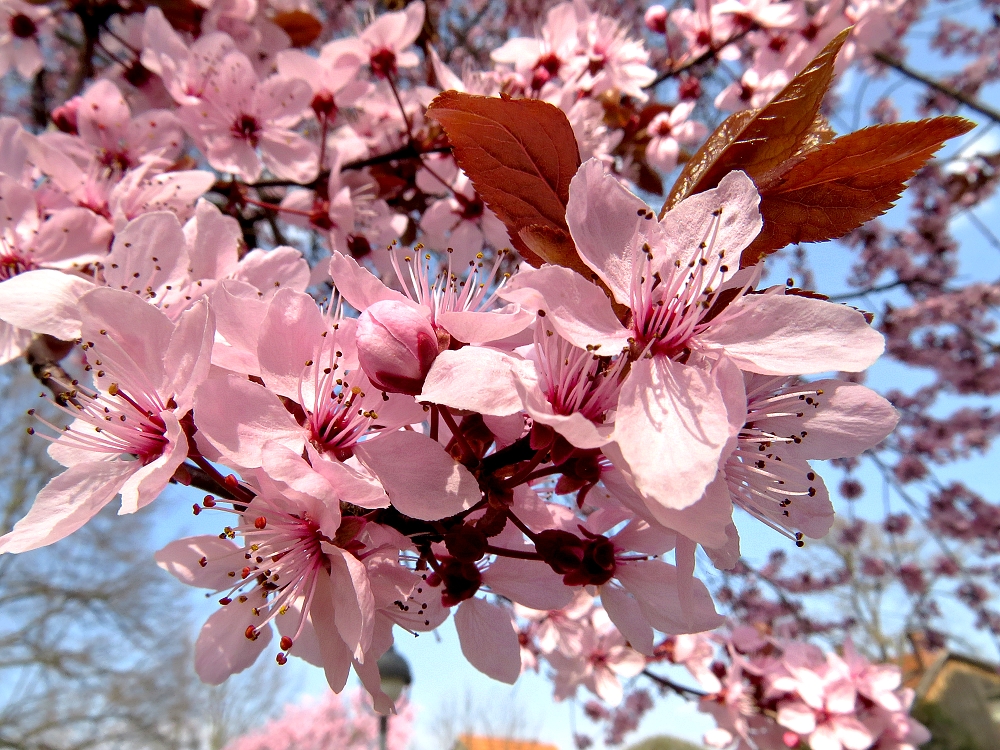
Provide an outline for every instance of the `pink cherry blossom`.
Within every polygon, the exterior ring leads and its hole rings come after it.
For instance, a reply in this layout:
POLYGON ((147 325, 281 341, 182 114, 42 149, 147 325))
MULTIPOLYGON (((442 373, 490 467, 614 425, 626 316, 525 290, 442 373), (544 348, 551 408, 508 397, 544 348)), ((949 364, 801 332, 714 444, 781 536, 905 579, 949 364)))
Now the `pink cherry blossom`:
POLYGON ((373 74, 379 78, 394 77, 398 69, 414 67, 419 62, 416 54, 407 48, 415 42, 424 23, 425 11, 424 3, 419 1, 406 5, 406 10, 383 14, 365 29, 359 37, 359 47, 368 60, 373 74))
POLYGON ((681 144, 688 145, 698 143, 707 133, 707 129, 703 124, 689 119, 694 107, 692 102, 680 102, 668 113, 657 114, 647 126, 647 131, 651 136, 645 152, 647 160, 651 165, 666 172, 673 170, 677 164, 681 144))
POLYGON ((39 42, 43 35, 51 32, 55 20, 49 7, 35 5, 19 0, 5 0, 0 6, 0 75, 5 75, 10 69, 15 69, 24 81, 30 81, 43 65, 44 61, 39 42))
POLYGON ((222 58, 207 79, 203 97, 195 104, 185 104, 178 110, 178 115, 188 132, 203 150, 210 164, 216 169, 237 174, 251 181, 258 179, 264 166, 276 177, 306 182, 314 178, 318 169, 316 148, 292 129, 302 118, 312 99, 310 85, 299 79, 287 80, 277 76, 260 82, 248 58, 239 52, 230 52, 222 58))
POLYGON ((106 80, 97 82, 82 95, 76 109, 76 126, 82 141, 95 149, 97 161, 110 168, 123 171, 137 166, 144 155, 153 154, 169 162, 175 160, 183 145, 183 130, 174 113, 163 110, 150 110, 134 118, 120 92, 114 84, 106 80))
POLYGON ((210 309, 204 303, 191 309, 174 324, 164 314, 127 292, 98 288, 82 296, 79 303, 83 315, 82 334, 89 368, 93 372, 96 389, 66 383, 71 389, 70 405, 61 408, 76 419, 66 431, 58 431, 48 452, 68 469, 48 483, 38 496, 29 513, 0 542, 1 552, 20 552, 56 542, 80 527, 120 493, 122 497, 122 512, 131 513, 152 502, 166 486, 175 470, 187 458, 188 442, 181 422, 191 407, 195 388, 207 376, 214 323, 210 309))

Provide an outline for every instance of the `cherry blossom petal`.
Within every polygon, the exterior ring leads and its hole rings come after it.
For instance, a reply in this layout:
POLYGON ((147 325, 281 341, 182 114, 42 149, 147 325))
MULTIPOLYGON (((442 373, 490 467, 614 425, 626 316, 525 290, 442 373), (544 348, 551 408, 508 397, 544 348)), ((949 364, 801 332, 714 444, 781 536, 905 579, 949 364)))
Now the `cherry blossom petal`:
POLYGON ((845 750, 867 750, 876 738, 866 726, 855 716, 834 716, 828 721, 833 727, 837 737, 845 750))
POLYGON ((290 180, 301 183, 307 183, 316 178, 318 171, 318 153, 314 144, 304 137, 293 131, 276 128, 271 128, 263 132, 260 138, 260 151, 264 164, 279 179, 290 180))
POLYGON ((328 460, 315 451, 312 445, 308 443, 307 448, 312 465, 326 480, 334 490, 338 497, 348 499, 353 504, 367 509, 384 508, 390 505, 389 498, 377 479, 373 476, 354 457, 345 462, 328 460))
POLYGON ((254 607, 261 607, 262 602, 250 598, 245 603, 234 600, 211 615, 203 627, 195 644, 195 668, 200 679, 207 684, 219 685, 232 675, 243 671, 253 664, 271 641, 272 629, 268 624, 257 631, 257 637, 252 640, 246 637, 247 627, 259 627, 263 621, 265 610, 261 609, 258 615, 253 614, 254 607))
POLYGON ((191 277, 197 279, 212 279, 225 278, 236 271, 239 259, 238 252, 242 236, 238 223, 233 217, 224 215, 217 206, 205 199, 198 199, 194 217, 183 228, 186 240, 191 250, 190 267, 191 277))
POLYGON ((350 553, 335 547, 326 547, 331 565, 330 578, 335 605, 334 622, 339 633, 348 649, 354 652, 353 658, 364 662, 364 654, 371 644, 375 602, 365 565, 350 553))
POLYGON ((463 654, 472 666, 492 678, 508 684, 514 684, 521 672, 521 658, 518 637, 509 610, 480 598, 471 598, 461 603, 454 615, 455 624, 463 654))
POLYGON ((856 706, 857 692, 852 681, 848 679, 842 679, 833 684, 826 686, 825 703, 825 709, 832 713, 843 714, 854 713, 856 706))
POLYGON ((56 542, 79 529, 115 497, 125 482, 141 465, 135 461, 99 461, 77 464, 50 480, 38 494, 28 513, 16 523, 9 533, 0 538, 0 553, 18 553, 38 548, 56 542))
POLYGON ((809 735, 808 742, 810 750, 844 750, 843 745, 837 735, 836 730, 832 724, 828 723, 824 723, 819 726, 809 735))
POLYGON ((553 610, 562 609, 572 601, 574 594, 573 589, 564 585, 561 578, 547 564, 537 561, 498 557, 483 574, 483 582, 494 592, 524 606, 538 610, 553 610))
POLYGON ((685 508, 696 502, 716 475, 721 455, 729 440, 729 424, 727 410, 713 373, 701 368, 679 364, 659 357, 636 360, 623 384, 619 399, 613 436, 635 485, 649 501, 677 510, 685 508))
POLYGON ((0 320, 0 365, 6 364, 21 356, 31 343, 32 337, 31 332, 11 325, 0 320))
POLYGON ((861 313, 848 307, 820 300, 780 294, 745 295, 731 303, 722 322, 711 327, 702 338, 705 344, 720 346, 742 369, 763 374, 780 375, 809 374, 830 371, 858 372, 870 366, 884 351, 883 336, 869 325, 861 313))
POLYGON ((20 274, 0 283, 0 318, 17 328, 47 334, 62 340, 70 341, 80 337, 80 315, 78 306, 80 298, 95 287, 92 282, 79 277, 48 269, 40 269, 20 274))
POLYGON ((444 351, 438 354, 425 379, 418 401, 439 404, 458 409, 474 411, 484 415, 507 416, 520 412, 523 405, 514 381, 512 369, 518 360, 508 353, 487 347, 470 346, 452 351, 444 351))
MULTIPOLYGON (((78 302, 82 320, 81 335, 85 342, 96 344, 99 360, 102 355, 114 363, 114 371, 117 378, 133 387, 140 387, 148 393, 159 392, 164 380, 164 352, 168 350, 175 327, 163 312, 132 294, 107 288, 96 288, 83 295, 78 302)), ((106 388, 111 383, 100 374, 100 368, 96 368, 95 382, 106 388)))
MULTIPOLYGON (((314 299, 307 294, 290 289, 281 289, 273 297, 259 331, 257 352, 261 370, 261 376, 270 390, 298 402, 300 384, 303 380, 303 372, 323 342, 324 335, 328 333, 328 326, 314 299)), ((313 377, 305 377, 306 382, 311 381, 313 377)))
POLYGON ((762 221, 758 207, 760 198, 753 181, 743 172, 735 171, 726 174, 717 187, 688 197, 666 213, 658 226, 667 244, 666 252, 658 255, 658 262, 672 266, 677 260, 686 265, 700 251, 701 243, 711 240, 714 250, 725 253, 731 268, 738 267, 740 254, 760 232, 762 221))
POLYGON ((641 654, 648 656, 653 655, 653 647, 654 635, 653 630, 643 613, 636 599, 622 588, 608 584, 601 587, 601 602, 612 621, 628 642, 630 646, 641 654))
POLYGON ((593 684, 594 692, 607 704, 612 707, 616 707, 621 704, 623 697, 623 689, 620 682, 614 672, 606 667, 602 666, 595 669, 593 676, 593 684))
POLYGON ((335 624, 336 619, 335 594, 329 574, 321 570, 317 575, 314 594, 310 608, 310 617, 319 642, 319 648, 322 659, 322 665, 330 688, 337 693, 341 692, 345 686, 350 673, 351 663, 351 652, 343 641, 335 624))
POLYGON ((212 353, 212 363, 218 367, 249 375, 260 376, 260 368, 257 356, 258 338, 268 307, 267 303, 261 301, 259 292, 248 284, 231 280, 222 282, 212 293, 210 298, 216 321, 216 338, 212 353))
POLYGON ((634 595, 647 619, 655 629, 668 634, 693 633, 703 632, 720 626, 726 620, 716 612, 714 602, 703 582, 693 578, 690 594, 690 608, 686 611, 682 608, 678 582, 678 572, 676 567, 658 560, 618 563, 616 577, 626 590, 634 595))
POLYGON ((816 729, 815 711, 803 702, 793 701, 795 702, 783 702, 778 709, 777 720, 779 724, 801 735, 808 735, 816 729))
POLYGON ((633 260, 646 238, 636 230, 651 210, 644 202, 625 188, 617 178, 606 172, 603 162, 595 158, 587 161, 579 169, 570 184, 566 220, 581 258, 609 287, 620 304, 629 305, 631 298, 630 293, 633 283, 633 260))
POLYGON ((336 289, 347 302, 360 312, 377 302, 384 300, 392 300, 411 305, 415 304, 402 294, 388 288, 368 270, 361 266, 352 258, 335 251, 330 260, 330 272, 336 289))
POLYGON ((373 654, 363 663, 354 660, 353 666, 362 684, 372 699, 372 707, 376 713, 383 715, 390 715, 396 712, 394 703, 382 689, 381 676, 376 662, 379 655, 373 654))
POLYGON ((277 484, 282 495, 308 509, 313 520, 329 533, 334 533, 341 523, 339 498, 333 488, 322 473, 314 469, 300 454, 277 442, 271 441, 264 445, 261 467, 270 479, 277 484))
POLYGON ((803 417, 775 417, 767 419, 767 429, 781 436, 792 435, 799 436, 802 431, 808 432, 799 442, 784 443, 781 447, 781 454, 814 459, 827 459, 854 456, 876 445, 894 429, 899 417, 893 406, 884 398, 864 386, 839 380, 810 381, 807 387, 823 392, 812 398, 819 403, 819 408, 802 408, 803 417))
POLYGON ((232 374, 209 377, 199 388, 195 395, 194 409, 198 417, 199 432, 225 456, 240 466, 252 468, 261 466, 264 444, 273 440, 297 452, 301 452, 305 443, 304 433, 281 403, 279 397, 262 386, 232 374))
POLYGON ((526 329, 535 318, 532 314, 513 305, 509 305, 500 310, 486 312, 478 311, 458 311, 442 312, 437 315, 435 323, 446 329, 454 339, 462 342, 479 345, 508 338, 526 329))
POLYGON ((165 374, 165 380, 160 392, 163 399, 173 398, 177 414, 184 415, 192 407, 195 390, 207 377, 210 370, 215 331, 214 313, 206 301, 200 301, 191 308, 183 312, 179 318, 167 349, 163 354, 165 374))
POLYGON ((308 264, 300 251, 288 246, 279 246, 267 251, 255 249, 243 256, 233 278, 249 283, 263 293, 262 299, 268 299, 276 292, 283 288, 290 288, 302 293, 310 284, 310 272, 308 264))
POLYGON ((215 535, 204 535, 175 540, 156 552, 154 557, 159 567, 166 571, 185 584, 213 590, 224 590, 232 587, 234 578, 229 574, 241 560, 242 548, 227 539, 221 539, 215 535))
POLYGON ((479 501, 481 494, 477 480, 467 469, 452 458, 441 444, 419 433, 402 430, 359 444, 355 454, 380 480, 393 505, 404 514, 417 519, 430 521, 448 517, 467 509, 479 501))
POLYGON ((523 267, 500 292, 500 297, 520 304, 527 309, 544 310, 548 320, 561 336, 584 350, 590 346, 603 346, 602 354, 615 354, 627 346, 629 334, 615 316, 608 298, 600 288, 568 268, 546 265, 539 269, 523 267))
POLYGON ((106 220, 86 208, 70 207, 54 213, 41 227, 34 241, 34 254, 37 261, 47 266, 68 270, 73 270, 103 259, 107 254, 112 235, 110 226, 106 220))

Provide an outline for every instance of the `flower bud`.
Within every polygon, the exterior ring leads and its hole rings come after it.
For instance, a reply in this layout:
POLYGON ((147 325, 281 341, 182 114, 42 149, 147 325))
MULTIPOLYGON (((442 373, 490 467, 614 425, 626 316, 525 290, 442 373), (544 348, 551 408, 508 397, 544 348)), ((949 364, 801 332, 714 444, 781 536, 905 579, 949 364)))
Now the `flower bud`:
POLYGON ((666 34, 666 23, 668 15, 666 8, 662 5, 654 5, 649 7, 644 16, 644 21, 647 28, 654 33, 666 34))
POLYGON ((63 132, 75 135, 78 133, 77 119, 77 114, 81 101, 81 97, 77 96, 67 101, 63 104, 52 111, 52 120, 56 127, 63 132))
POLYGON ((359 360, 362 368, 374 385, 387 392, 416 395, 421 391, 424 380, 439 351, 437 335, 427 315, 411 306, 395 300, 382 300, 368 307, 360 317, 356 334, 359 360))

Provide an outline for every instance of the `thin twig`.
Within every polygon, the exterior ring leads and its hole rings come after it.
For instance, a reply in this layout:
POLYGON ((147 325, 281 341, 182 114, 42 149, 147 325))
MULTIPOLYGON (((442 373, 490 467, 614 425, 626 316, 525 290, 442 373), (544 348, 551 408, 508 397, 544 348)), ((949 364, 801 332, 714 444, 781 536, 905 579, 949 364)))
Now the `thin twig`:
POLYGON ((652 673, 647 668, 640 673, 660 686, 672 690, 684 697, 696 697, 700 698, 711 694, 699 689, 688 687, 680 684, 668 678, 652 673))
POLYGON ((1000 124, 1000 111, 978 100, 947 84, 930 77, 912 68, 905 63, 892 57, 881 51, 872 54, 876 60, 904 75, 929 87, 953 99, 995 122, 1000 124))

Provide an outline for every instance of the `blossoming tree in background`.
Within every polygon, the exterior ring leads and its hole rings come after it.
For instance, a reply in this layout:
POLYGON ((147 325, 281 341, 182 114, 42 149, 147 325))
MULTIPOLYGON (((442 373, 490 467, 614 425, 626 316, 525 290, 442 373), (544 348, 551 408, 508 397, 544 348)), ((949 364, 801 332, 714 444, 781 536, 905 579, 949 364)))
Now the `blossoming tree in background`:
MULTIPOLYGON (((26 358, 67 419, 32 428, 65 470, 41 489, 30 510, 0 541, 0 553, 26 553, 66 538, 118 497, 124 514, 155 502, 170 483, 188 487, 206 534, 170 542, 155 560, 180 581, 215 593, 220 605, 201 630, 193 653, 199 676, 216 685, 268 653, 281 665, 296 656, 323 668, 335 693, 354 671, 382 714, 394 708, 380 689, 376 661, 392 644, 394 627, 426 633, 452 617, 468 662, 504 683, 545 662, 559 699, 585 687, 612 707, 590 706, 618 741, 652 703, 637 677, 695 699, 719 724, 705 739, 718 747, 910 748, 926 740, 895 667, 872 664, 843 638, 859 621, 821 622, 800 599, 854 577, 850 570, 822 582, 782 577, 780 556, 760 571, 740 560, 741 538, 771 529, 799 548, 831 532, 835 506, 813 460, 834 459, 850 472, 866 454, 942 545, 932 575, 960 581, 956 592, 990 633, 997 620, 986 604, 991 566, 968 567, 948 545, 955 537, 994 553, 995 506, 962 484, 935 484, 926 500, 917 491, 933 466, 988 448, 997 421, 988 407, 941 414, 941 395, 992 395, 994 284, 979 280, 961 287, 949 219, 990 197, 995 159, 974 156, 960 173, 927 160, 975 124, 952 115, 899 123, 890 99, 877 102, 875 124, 838 135, 837 75, 895 71, 928 87, 924 115, 962 105, 991 120, 997 114, 975 96, 996 74, 989 34, 943 21, 935 46, 980 57, 955 81, 939 81, 907 66, 900 42, 925 10, 922 2, 696 2, 693 7, 478 2, 365 9, 350 3, 284 0, 0 2, 9 31, 0 40, 8 115, 0 120, 2 360, 26 358), (849 303, 826 296, 800 246, 842 238, 858 251, 849 303), (859 382, 883 352, 934 375, 919 392, 879 394, 859 382), (875 223, 914 178, 913 224, 898 230, 875 223), (700 688, 680 686, 647 667, 665 661, 687 666, 700 688), (807 640, 820 635, 842 646, 839 656, 807 640), (801 281, 770 278, 790 260, 801 281)), ((870 566, 865 575, 905 574, 917 624, 933 633, 938 597, 923 560, 870 566)), ((853 517, 845 542, 858 544, 866 522, 853 517)), ((840 487, 849 501, 864 490, 852 475, 840 487)), ((908 530, 897 515, 885 519, 892 535, 908 530)))
MULTIPOLYGON (((379 718, 362 693, 354 693, 350 698, 345 694, 328 693, 316 702, 299 705, 288 705, 280 717, 270 721, 262 727, 232 740, 225 746, 225 750, 324 750, 331 747, 349 750, 376 750, 379 746, 379 718)), ((393 750, 405 750, 410 739, 413 707, 404 701, 389 726, 386 739, 387 747, 393 750)))

